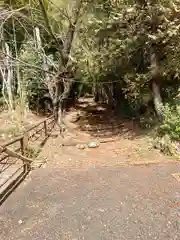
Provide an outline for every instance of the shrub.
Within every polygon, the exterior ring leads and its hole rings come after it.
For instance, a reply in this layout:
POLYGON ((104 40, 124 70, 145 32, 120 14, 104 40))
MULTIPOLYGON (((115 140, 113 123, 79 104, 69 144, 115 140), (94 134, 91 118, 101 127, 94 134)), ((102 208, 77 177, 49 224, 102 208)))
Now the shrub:
POLYGON ((161 125, 160 124, 159 132, 161 136, 167 135, 169 136, 171 140, 179 141, 180 139, 180 105, 178 104, 172 105, 166 104, 164 108, 164 119, 161 125))

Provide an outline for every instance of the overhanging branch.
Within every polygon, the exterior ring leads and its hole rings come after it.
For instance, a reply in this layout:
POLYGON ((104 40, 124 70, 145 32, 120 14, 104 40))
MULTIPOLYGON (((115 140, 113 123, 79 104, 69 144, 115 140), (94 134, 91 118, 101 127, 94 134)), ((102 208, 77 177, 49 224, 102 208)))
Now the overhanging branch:
POLYGON ((62 49, 60 46, 60 42, 59 41, 53 32, 50 24, 49 21, 48 17, 47 12, 44 6, 43 0, 38 0, 42 11, 45 22, 47 26, 48 30, 50 34, 54 40, 58 47, 59 52, 61 56, 62 61, 64 64, 64 57, 62 49))

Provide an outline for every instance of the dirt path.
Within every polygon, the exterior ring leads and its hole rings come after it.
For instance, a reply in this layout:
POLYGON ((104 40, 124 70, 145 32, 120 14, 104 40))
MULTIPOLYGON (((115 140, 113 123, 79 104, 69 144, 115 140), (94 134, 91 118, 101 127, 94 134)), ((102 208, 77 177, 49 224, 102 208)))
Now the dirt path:
MULTIPOLYGON (((51 137, 47 143, 40 156, 41 159, 47 159, 50 164, 55 165, 61 168, 73 167, 78 168, 87 168, 97 166, 112 166, 128 164, 136 165, 137 164, 143 164, 167 162, 175 161, 175 159, 165 156, 153 147, 154 141, 152 135, 142 130, 135 125, 133 121, 124 121, 118 119, 101 104, 98 105, 93 103, 90 99, 81 99, 78 105, 70 113, 66 115, 65 121, 68 127, 69 132, 64 132, 64 140, 61 136, 55 137, 51 137), (89 142, 94 142, 98 144, 98 148, 90 148, 86 146, 89 142), (72 122, 77 120, 77 122, 73 123, 72 122), (62 146, 63 143, 66 146, 62 146)), ((58 132, 57 128, 54 132, 58 132)))

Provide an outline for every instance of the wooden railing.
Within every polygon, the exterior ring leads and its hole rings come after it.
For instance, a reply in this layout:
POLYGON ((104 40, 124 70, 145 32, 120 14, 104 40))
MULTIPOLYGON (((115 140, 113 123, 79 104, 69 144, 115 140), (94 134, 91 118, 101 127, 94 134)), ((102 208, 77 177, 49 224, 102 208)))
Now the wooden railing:
POLYGON ((17 137, 12 140, 7 142, 0 146, 0 204, 9 194, 24 178, 28 173, 30 171, 33 160, 27 156, 27 149, 31 146, 35 146, 40 145, 38 146, 42 147, 50 135, 53 128, 55 124, 54 117, 53 115, 39 122, 27 130, 21 135, 17 137), (9 180, 12 179, 12 181, 9 180))

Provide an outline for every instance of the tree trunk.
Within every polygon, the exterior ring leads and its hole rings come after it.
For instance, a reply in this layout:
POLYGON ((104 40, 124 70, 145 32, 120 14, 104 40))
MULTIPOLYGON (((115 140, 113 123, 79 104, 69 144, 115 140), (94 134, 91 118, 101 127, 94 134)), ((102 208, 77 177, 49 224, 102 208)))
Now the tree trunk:
POLYGON ((109 108, 112 109, 114 107, 114 103, 113 92, 112 85, 110 82, 107 86, 107 84, 104 84, 103 88, 107 98, 107 103, 109 108))
MULTIPOLYGON (((63 51, 63 66, 61 66, 66 70, 68 65, 69 57, 71 50, 77 23, 79 16, 82 3, 82 0, 78 0, 75 5, 73 9, 73 18, 71 22, 69 23, 69 27, 67 32, 66 37, 64 44, 63 51)), ((72 80, 68 79, 66 79, 64 83, 65 84, 64 88, 64 92, 63 92, 61 97, 60 95, 56 95, 56 101, 60 103, 58 104, 56 104, 56 110, 57 118, 61 117, 60 118, 58 123, 62 123, 62 121, 64 109, 65 104, 64 104, 70 93, 72 85, 72 80), (60 116, 57 116, 59 115, 60 113, 60 116)), ((59 91, 55 91, 58 93, 56 94, 59 94, 59 91)), ((71 68, 70 71, 72 70, 71 68)))
POLYGON ((158 84, 154 81, 153 80, 152 85, 153 98, 154 106, 155 110, 157 115, 160 120, 164 119, 163 118, 163 105, 161 96, 160 92, 160 88, 158 84))
MULTIPOLYGON (((72 14, 72 21, 69 22, 69 25, 65 40, 63 47, 63 51, 60 46, 58 46, 61 57, 61 61, 62 65, 60 65, 59 70, 57 74, 54 79, 56 81, 55 86, 56 90, 55 91, 53 102, 55 118, 57 122, 62 122, 63 109, 64 105, 65 98, 68 98, 70 91, 71 91, 72 81, 68 81, 68 79, 62 80, 60 76, 62 72, 66 71, 69 59, 69 55, 71 51, 73 39, 74 37, 76 26, 79 16, 82 3, 82 0, 77 0, 73 9, 72 14), (64 89, 61 88, 62 84, 63 84, 67 85, 62 88, 64 89), (59 113, 61 118, 59 121, 59 113), (59 107, 60 109, 60 114, 59 111, 59 107)), ((55 35, 52 30, 48 17, 45 7, 42 0, 39 0, 39 4, 40 4, 43 15, 49 32, 55 41, 57 45, 59 44, 57 39, 55 35)))
POLYGON ((98 86, 96 82, 94 82, 93 86, 94 84, 93 89, 94 100, 96 103, 99 102, 100 98, 99 100, 99 95, 98 86))
POLYGON ((151 67, 152 85, 151 84, 152 88, 153 97, 154 107, 157 115, 160 121, 161 120, 163 119, 163 105, 160 90, 160 80, 162 77, 161 71, 158 62, 155 50, 153 49, 152 48, 151 57, 151 67))
POLYGON ((62 83, 57 80, 56 83, 55 91, 55 95, 53 103, 54 113, 55 117, 55 121, 58 122, 59 120, 59 113, 60 101, 61 101, 60 99, 62 95, 63 91, 62 83))
POLYGON ((0 65, 0 74, 2 78, 2 94, 5 101, 9 109, 9 110, 13 110, 14 105, 13 102, 13 96, 12 89, 13 83, 12 85, 13 77, 13 72, 12 65, 10 60, 11 54, 9 47, 9 45, 5 42, 4 44, 3 51, 5 55, 4 60, 3 58, 3 63, 4 64, 0 65))
POLYGON ((71 51, 72 45, 73 40, 76 28, 77 23, 79 16, 82 3, 82 0, 77 0, 75 5, 73 9, 73 14, 72 12, 73 17, 72 21, 69 22, 69 25, 65 40, 64 45, 63 52, 64 60, 63 65, 66 67, 68 63, 69 59, 69 55, 71 51))

